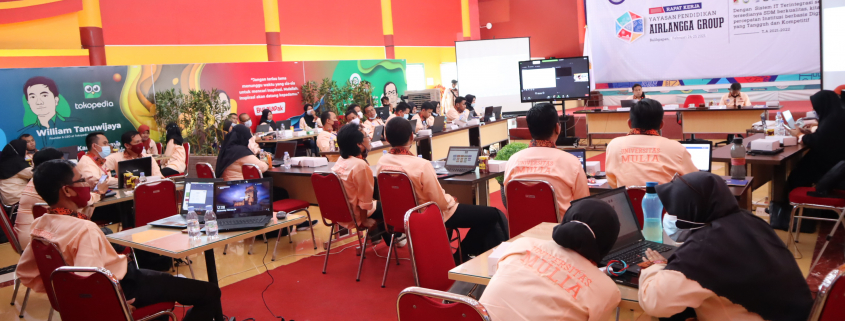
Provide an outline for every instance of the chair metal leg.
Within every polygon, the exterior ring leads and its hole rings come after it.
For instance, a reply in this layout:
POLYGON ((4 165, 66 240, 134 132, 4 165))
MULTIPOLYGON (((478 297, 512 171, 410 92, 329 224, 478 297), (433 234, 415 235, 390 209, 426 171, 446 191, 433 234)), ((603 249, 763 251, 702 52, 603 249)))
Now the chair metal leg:
POLYGON ((394 253, 394 257, 396 261, 396 265, 400 265, 400 261, 398 255, 398 247, 394 242, 392 245, 394 253))
POLYGON ((227 244, 224 246, 223 255, 226 255, 227 253, 227 252, 229 245, 227 244))
POLYGON ((306 207, 305 212, 306 212, 310 230, 311 230, 312 237, 312 241, 315 251, 317 248, 317 247, 314 229, 310 213, 306 207))
POLYGON ((47 321, 51 321, 52 319, 53 314, 54 310, 51 306, 49 313, 47 321))
POLYGON ((12 297, 10 305, 14 306, 16 298, 21 282, 21 280, 16 278, 12 297))
POLYGON ((24 312, 27 305, 31 289, 27 288, 27 291, 25 292, 25 296, 23 301, 19 315, 20 318, 23 318, 24 312))
POLYGON ((133 248, 130 248, 130 252, 132 255, 134 263, 135 261, 136 268, 140 270, 139 263, 133 248))
POLYGON ((276 251, 279 241, 281 237, 281 233, 282 229, 279 229, 278 236, 277 234, 277 239, 274 246, 273 254, 271 260, 271 261, 275 261, 276 257, 276 251))
MULTIPOLYGON (((185 259, 186 264, 187 263, 191 276, 192 279, 196 279, 195 278, 194 272, 192 266, 192 262, 187 256, 185 259)), ((174 319, 175 321, 175 318, 174 319)))
POLYGON ((383 279, 381 286, 383 288, 385 288, 386 280, 390 264, 391 255, 394 254, 392 250, 393 250, 395 246, 394 242, 395 238, 395 234, 391 233, 390 245, 388 247, 388 254, 386 258, 385 268, 384 272, 383 279))
MULTIPOLYGON (((360 281, 360 277, 362 269, 363 261, 365 257, 366 249, 367 242, 368 230, 365 230, 363 234, 364 234, 363 238, 363 242, 361 249, 361 257, 359 260, 359 268, 357 273, 356 282, 360 281)), ((360 245, 362 242, 361 243, 362 238, 360 234, 356 230, 356 234, 358 234, 359 242, 360 245)))
POLYGON ((326 251, 324 262, 323 274, 326 274, 327 263, 331 249, 332 240, 334 233, 334 229, 337 224, 333 223, 330 229, 330 235, 328 243, 328 247, 326 251))
POLYGON ((804 208, 802 207, 800 207, 797 221, 796 234, 795 243, 799 243, 801 225, 804 214, 803 216, 804 208))
POLYGON ((798 208, 794 206, 790 214, 789 225, 787 232, 788 234, 787 246, 789 247, 791 245, 795 250, 795 252, 798 256, 795 258, 799 259, 803 257, 799 250, 797 246, 797 241, 794 236, 793 230, 795 218, 795 213, 798 208))
POLYGON ((839 226, 842 221, 843 217, 844 214, 845 216, 845 210, 843 210, 840 214, 838 219, 827 237, 825 242, 818 255, 811 266, 809 270, 811 273, 814 267, 815 267, 822 256, 827 246, 829 245, 830 241, 834 235, 836 230, 839 226))

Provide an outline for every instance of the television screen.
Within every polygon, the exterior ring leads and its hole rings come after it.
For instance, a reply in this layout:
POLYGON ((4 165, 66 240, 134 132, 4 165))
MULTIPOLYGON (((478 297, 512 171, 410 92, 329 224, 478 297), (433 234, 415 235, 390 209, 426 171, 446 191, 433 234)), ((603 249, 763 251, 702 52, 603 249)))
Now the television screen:
POLYGON ((572 57, 568 58, 524 61, 519 61, 521 102, 528 102, 560 100, 588 99, 591 90, 590 85, 589 61, 588 57, 572 57))

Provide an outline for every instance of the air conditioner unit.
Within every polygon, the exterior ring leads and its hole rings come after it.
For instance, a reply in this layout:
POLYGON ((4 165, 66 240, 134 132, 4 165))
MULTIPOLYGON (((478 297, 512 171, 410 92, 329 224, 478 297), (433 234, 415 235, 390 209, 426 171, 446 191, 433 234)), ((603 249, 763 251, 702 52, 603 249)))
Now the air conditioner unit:
POLYGON ((417 106, 421 106, 424 102, 429 101, 435 101, 439 102, 441 99, 440 89, 427 89, 425 90, 404 91, 404 95, 408 95, 408 101, 414 102, 417 106))

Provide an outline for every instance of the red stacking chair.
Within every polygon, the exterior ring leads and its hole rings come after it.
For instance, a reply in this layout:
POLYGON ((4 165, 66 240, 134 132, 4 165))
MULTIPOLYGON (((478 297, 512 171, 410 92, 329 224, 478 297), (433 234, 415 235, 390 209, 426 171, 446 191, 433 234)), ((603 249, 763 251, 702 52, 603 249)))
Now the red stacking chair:
POLYGON ((809 317, 808 321, 834 321, 845 320, 845 281, 840 280, 845 272, 845 265, 842 265, 828 273, 820 286, 809 317))
MULTIPOLYGON (((315 236, 314 234, 312 222, 309 209, 310 203, 301 200, 291 199, 284 199, 273 202, 273 211, 275 212, 282 211, 288 214, 304 211, 306 212, 312 236, 312 243, 315 249, 317 249, 315 236)), ((257 165, 251 164, 244 164, 242 167, 242 172, 245 179, 254 179, 263 178, 263 175, 257 165)), ((279 240, 278 237, 274 249, 273 256, 271 260, 275 262, 276 254, 276 249, 279 240)), ((252 251, 252 246, 249 251, 250 255, 252 251)), ((281 229, 278 234, 281 235, 281 229)), ((289 232, 289 240, 291 234, 289 232)))
POLYGON ((156 142, 155 144, 158 152, 160 154, 164 154, 162 147, 162 144, 160 142, 156 142))
POLYGON ((32 251, 44 286, 51 304, 51 308, 49 312, 48 321, 52 319, 54 309, 60 312, 50 278, 53 271, 60 267, 67 265, 60 250, 56 244, 37 236, 33 236, 30 245, 32 251))
POLYGON ((77 160, 79 160, 87 153, 84 151, 79 151, 77 154, 77 160))
POLYGON ((60 311, 62 321, 116 320, 135 321, 147 321, 166 315, 174 321, 178 320, 172 312, 176 303, 159 303, 139 308, 131 313, 118 280, 107 270, 103 268, 66 266, 59 268, 52 272, 50 279, 60 311), (83 277, 77 273, 89 274, 83 277))
POLYGON ((191 147, 189 143, 186 142, 182 144, 185 151, 185 159, 186 171, 185 176, 187 176, 187 168, 189 168, 190 150, 191 147))
POLYGON ((366 251, 368 229, 361 225, 364 222, 358 222, 350 204, 344 187, 339 177, 333 172, 327 173, 313 173, 311 177, 312 183, 321 213, 323 222, 326 226, 330 226, 330 233, 328 247, 326 251, 324 263, 323 274, 326 273, 328 259, 331 249, 332 237, 340 233, 340 227, 339 222, 352 222, 356 230, 356 234, 361 251, 361 255, 356 281, 360 281, 361 270, 366 251), (360 232, 366 233, 363 237, 360 232))
POLYGON ((442 212, 434 202, 429 202, 408 210, 405 216, 404 223, 410 248, 411 258, 416 285, 422 287, 444 291, 448 290, 455 282, 447 278, 448 271, 456 267, 451 247, 442 216, 442 212))
POLYGON ((684 108, 688 108, 690 103, 691 104, 695 104, 696 107, 700 106, 701 104, 705 104, 705 100, 703 96, 701 95, 688 95, 685 100, 683 105, 681 106, 684 108))
POLYGON ((418 287, 408 287, 401 292, 397 301, 397 312, 399 321, 455 320, 468 321, 490 321, 491 319, 486 309, 483 305, 476 300, 467 296, 418 287))
MULTIPOLYGON (((19 255, 21 254, 24 248, 22 244, 19 243, 16 232, 13 228, 10 219, 6 214, 4 209, 0 206, 0 227, 12 246, 12 249, 19 255)), ((9 304, 14 305, 21 282, 19 278, 15 278, 15 283, 11 303, 9 304)), ((20 312, 19 317, 23 318, 23 314, 27 303, 30 292, 30 288, 27 288, 20 312)))
POLYGON ((196 170, 198 178, 203 178, 207 179, 216 178, 214 170, 212 166, 208 163, 197 163, 196 166, 196 170))
POLYGON ((166 179, 156 181, 143 183, 138 185, 134 191, 135 227, 146 225, 151 222, 174 215, 179 214, 178 201, 175 184, 172 180, 166 179))
POLYGON ((36 219, 42 216, 47 213, 48 209, 48 204, 44 203, 35 203, 32 210, 34 219, 36 219))
POLYGON ((801 220, 805 219, 827 221, 836 221, 818 255, 810 267, 810 272, 815 267, 836 231, 842 222, 845 215, 845 191, 834 190, 832 197, 822 197, 808 195, 816 191, 814 187, 799 187, 792 190, 789 195, 790 204, 793 206, 790 216, 790 225, 788 231, 789 235, 787 244, 792 244, 801 259, 802 256, 797 247, 798 239, 796 235, 800 230, 801 220), (838 218, 834 219, 817 217, 802 216, 804 208, 809 208, 836 211, 838 218), (793 226, 797 218, 797 227, 793 226), (795 214, 798 210, 798 215, 795 214))
POLYGON ((559 222, 559 210, 553 186, 546 181, 538 180, 525 180, 520 179, 509 181, 506 187, 506 193, 508 216, 508 222, 511 239, 512 238, 543 222, 550 222, 555 223, 559 222))
POLYGON ((379 197, 381 202, 385 227, 385 231, 391 234, 390 244, 383 277, 382 288, 386 287, 385 286, 391 255, 395 255, 397 265, 399 265, 399 258, 396 252, 395 233, 405 233, 404 224, 404 220, 405 214, 408 210, 417 206, 417 201, 415 191, 412 183, 407 175, 402 172, 389 172, 385 171, 378 174, 379 197))
POLYGON ((641 205, 644 197, 646 193, 644 186, 631 186, 626 188, 627 193, 632 205, 640 227, 644 227, 644 213, 641 205))

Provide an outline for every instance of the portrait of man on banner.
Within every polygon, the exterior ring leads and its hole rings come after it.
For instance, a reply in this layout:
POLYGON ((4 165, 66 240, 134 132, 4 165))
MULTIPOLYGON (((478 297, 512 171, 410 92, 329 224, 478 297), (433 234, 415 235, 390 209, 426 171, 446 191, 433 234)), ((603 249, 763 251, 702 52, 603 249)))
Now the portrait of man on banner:
POLYGON ((24 128, 21 131, 34 127, 43 128, 55 128, 57 122, 66 120, 71 115, 71 109, 64 97, 59 94, 59 90, 56 84, 52 79, 41 76, 31 77, 24 85, 23 88, 24 98, 23 96, 24 115, 23 124, 24 128))

